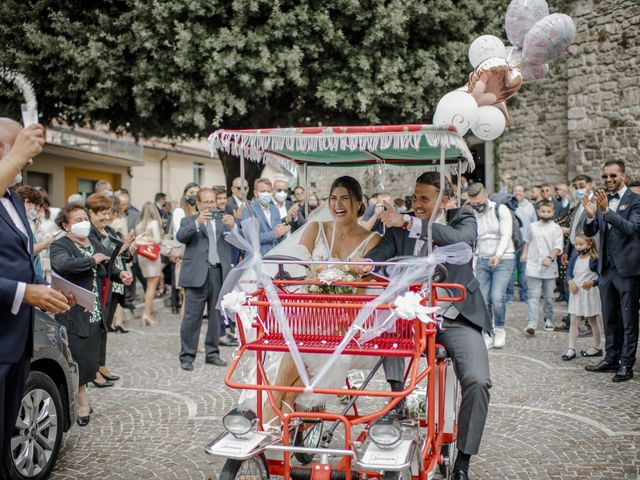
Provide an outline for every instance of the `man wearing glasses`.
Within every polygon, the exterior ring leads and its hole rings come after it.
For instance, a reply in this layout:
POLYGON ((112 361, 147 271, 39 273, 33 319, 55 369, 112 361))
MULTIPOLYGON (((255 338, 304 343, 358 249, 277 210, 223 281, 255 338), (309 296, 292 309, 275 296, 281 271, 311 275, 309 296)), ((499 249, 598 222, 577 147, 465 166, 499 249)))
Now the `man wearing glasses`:
POLYGON ((181 349, 179 358, 182 370, 193 371, 205 305, 208 309, 209 317, 205 345, 205 364, 226 367, 226 362, 220 358, 219 346, 220 328, 220 314, 216 307, 220 290, 226 276, 231 269, 231 245, 225 239, 225 235, 236 226, 233 216, 218 211, 216 205, 216 192, 210 188, 201 188, 197 195, 197 214, 182 219, 180 228, 176 234, 176 239, 185 245, 185 252, 183 257, 179 283, 185 290, 185 307, 184 316, 181 326, 181 349))
POLYGON ((243 211, 247 198, 246 197, 249 189, 245 179, 244 185, 241 185, 241 177, 236 177, 232 182, 232 188, 231 186, 232 193, 231 197, 228 199, 225 211, 226 213, 234 216, 236 220, 241 220, 243 211))
POLYGON ((597 364, 586 366, 586 370, 592 372, 615 372, 613 382, 627 381, 632 378, 637 349, 639 325, 640 279, 640 196, 631 191, 626 185, 627 176, 624 161, 612 160, 604 164, 602 177, 606 190, 597 190, 594 204, 585 197, 582 202, 586 216, 583 232, 590 237, 599 234, 599 249, 600 255, 598 267, 600 293, 602 304, 605 335, 605 358, 597 364))

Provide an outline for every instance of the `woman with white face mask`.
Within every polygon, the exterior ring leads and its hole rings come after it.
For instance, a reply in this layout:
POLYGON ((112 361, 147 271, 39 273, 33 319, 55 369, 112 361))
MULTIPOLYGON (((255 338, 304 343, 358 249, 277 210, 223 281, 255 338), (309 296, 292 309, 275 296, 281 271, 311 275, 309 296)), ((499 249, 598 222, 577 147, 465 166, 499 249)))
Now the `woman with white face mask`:
MULTIPOLYGON (((106 266, 109 259, 103 246, 95 239, 90 239, 91 225, 87 211, 80 204, 69 204, 62 208, 56 220, 59 227, 67 233, 66 237, 60 238, 51 245, 50 254, 52 268, 54 272, 72 283, 96 294, 93 312, 88 312, 78 304, 65 313, 55 317, 67 330, 70 350, 79 367, 78 412, 77 424, 85 427, 89 422, 89 405, 86 388, 86 384, 94 380, 98 369, 101 333, 104 328, 104 312, 101 300, 106 276, 106 266)), ((130 284, 132 278, 130 273, 120 270, 114 266, 111 275, 111 281, 130 284)))

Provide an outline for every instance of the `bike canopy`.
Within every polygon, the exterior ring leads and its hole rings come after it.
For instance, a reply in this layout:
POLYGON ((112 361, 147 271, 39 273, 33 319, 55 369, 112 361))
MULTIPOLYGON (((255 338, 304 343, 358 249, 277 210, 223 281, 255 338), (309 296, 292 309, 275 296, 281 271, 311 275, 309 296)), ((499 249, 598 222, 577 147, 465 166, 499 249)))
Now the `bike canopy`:
POLYGON ((300 166, 327 167, 360 167, 378 164, 421 167, 448 165, 456 167, 460 166, 462 171, 471 171, 475 167, 472 155, 466 143, 453 126, 412 125, 310 127, 230 130, 220 129, 208 136, 212 155, 217 149, 240 158, 263 163, 274 163, 289 169, 300 166))

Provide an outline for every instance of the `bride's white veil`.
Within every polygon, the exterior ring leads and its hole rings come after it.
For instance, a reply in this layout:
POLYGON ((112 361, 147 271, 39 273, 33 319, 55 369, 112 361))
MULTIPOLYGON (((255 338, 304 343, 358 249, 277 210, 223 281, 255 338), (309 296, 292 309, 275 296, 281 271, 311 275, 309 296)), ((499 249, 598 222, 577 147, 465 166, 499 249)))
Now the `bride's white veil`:
MULTIPOLYGON (((330 211, 328 202, 325 202, 309 214, 305 223, 294 232, 290 234, 280 243, 265 254, 265 257, 274 256, 282 256, 291 257, 301 260, 311 260, 311 253, 301 242, 305 232, 313 222, 317 222, 321 224, 324 222, 335 221, 330 211)), ((298 278, 305 275, 305 267, 301 265, 285 265, 284 270, 289 273, 291 277, 298 278)), ((277 265, 265 265, 265 271, 274 276, 277 271, 277 265)))

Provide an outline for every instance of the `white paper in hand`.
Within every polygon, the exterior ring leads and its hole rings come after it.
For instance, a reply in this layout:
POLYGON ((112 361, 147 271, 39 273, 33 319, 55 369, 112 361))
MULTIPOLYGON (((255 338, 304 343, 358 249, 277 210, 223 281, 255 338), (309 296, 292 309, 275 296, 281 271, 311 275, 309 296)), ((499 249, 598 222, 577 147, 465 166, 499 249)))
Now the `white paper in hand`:
POLYGON ((73 294, 78 305, 84 308, 88 313, 93 313, 95 307, 95 303, 97 295, 64 279, 54 272, 50 273, 52 277, 51 287, 59 290, 65 295, 73 294))

